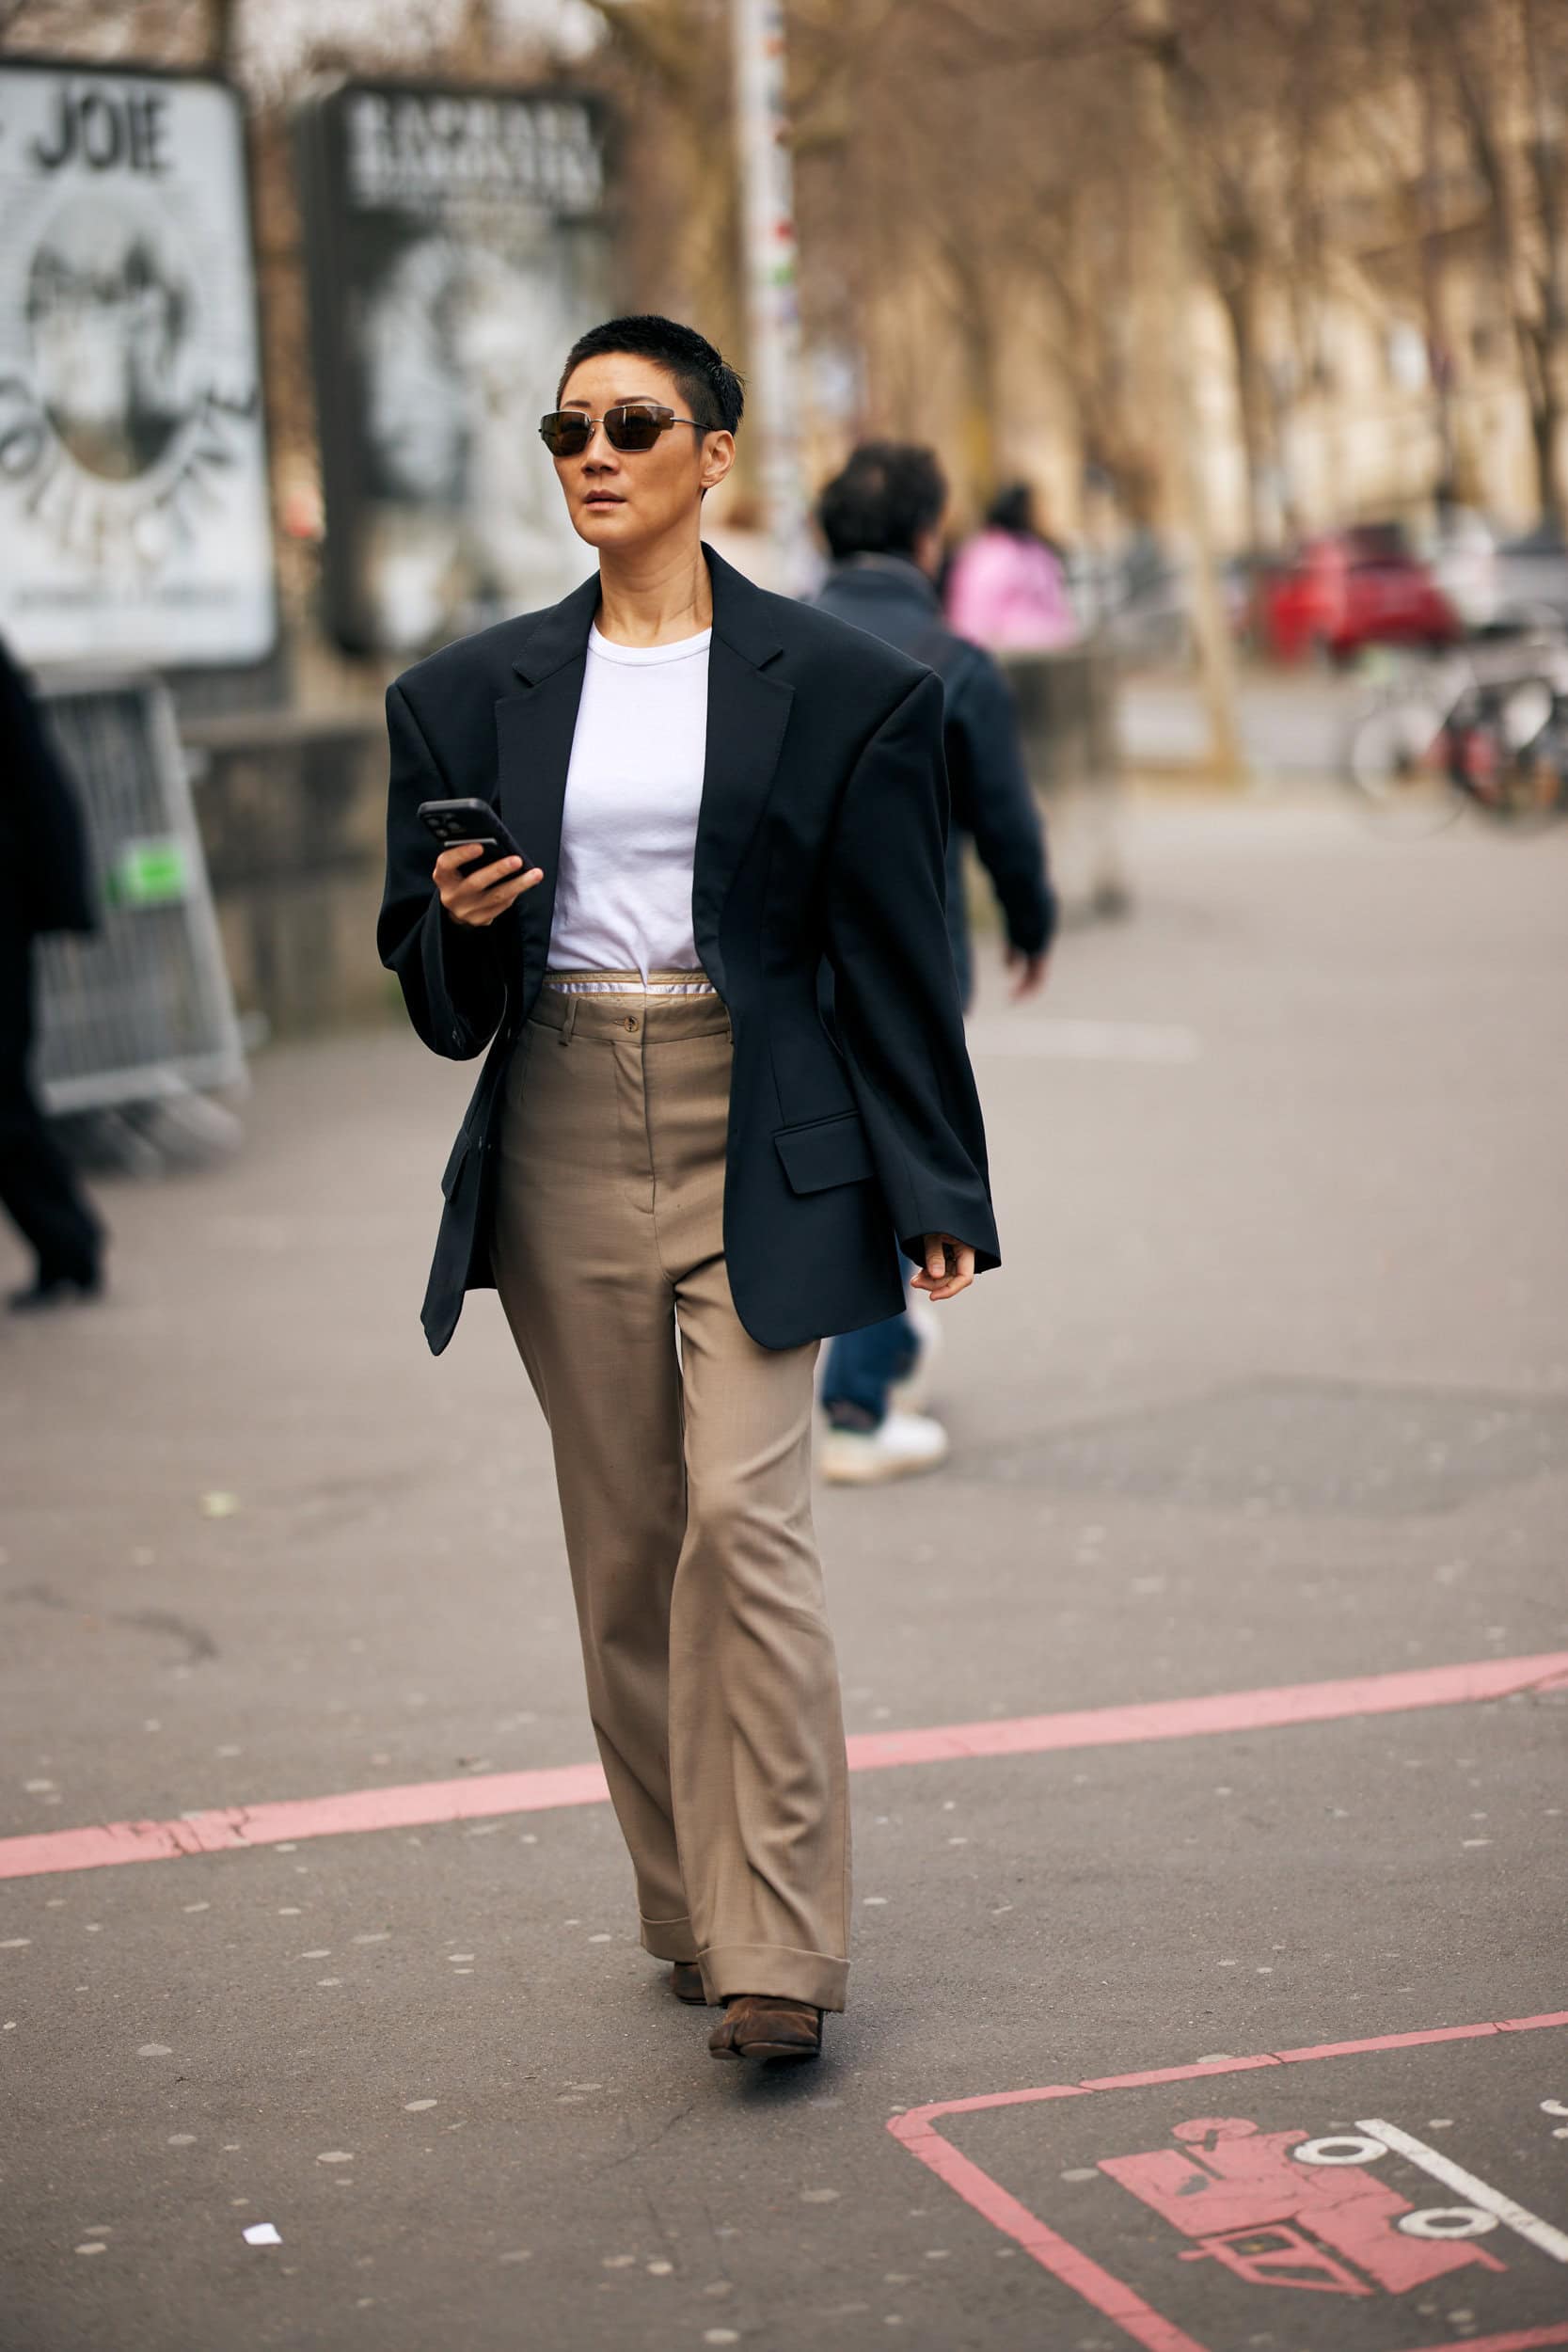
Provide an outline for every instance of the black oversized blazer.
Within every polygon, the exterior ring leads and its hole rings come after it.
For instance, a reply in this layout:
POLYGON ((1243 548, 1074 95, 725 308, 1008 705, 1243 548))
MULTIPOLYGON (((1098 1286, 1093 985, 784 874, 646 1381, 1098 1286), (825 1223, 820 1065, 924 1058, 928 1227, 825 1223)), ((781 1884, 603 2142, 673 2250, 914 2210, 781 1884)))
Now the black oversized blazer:
MULTIPOLYGON (((982 1269, 998 1263, 981 1119, 967 1053, 944 918, 943 694, 936 675, 881 642, 812 608, 762 591, 706 548, 713 596, 705 766, 694 860, 692 914, 699 959, 730 1013, 734 1041, 723 1226, 729 1280, 740 1321, 759 1343, 776 1349, 880 1321, 903 1303, 892 1235, 916 1259, 924 1232, 945 1232, 974 1246, 982 1269), (818 985, 824 959, 832 979, 832 1014, 825 1019, 818 985)), ((467 1289, 491 1285, 490 1230, 505 1068, 546 971, 567 770, 599 585, 596 574, 557 605, 456 642, 406 671, 387 694, 391 755, 388 872, 377 941, 426 1045, 453 1059, 489 1053, 441 1182, 446 1202, 422 1315, 433 1352, 448 1344, 467 1289), (545 880, 489 929, 459 928, 444 915, 431 880, 434 848, 415 813, 422 799, 469 795, 490 799, 545 880)))

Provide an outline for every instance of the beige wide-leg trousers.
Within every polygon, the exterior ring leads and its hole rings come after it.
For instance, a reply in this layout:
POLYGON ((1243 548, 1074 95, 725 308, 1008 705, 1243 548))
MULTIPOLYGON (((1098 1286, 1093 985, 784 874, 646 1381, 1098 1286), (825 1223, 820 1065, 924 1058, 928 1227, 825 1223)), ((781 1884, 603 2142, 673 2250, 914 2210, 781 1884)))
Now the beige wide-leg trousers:
POLYGON ((700 974, 551 976, 516 1049, 508 1077, 494 1225, 494 1266, 504 1311, 549 1427, 594 1723, 613 1804, 634 1864, 643 1947, 665 1960, 699 1961, 710 2003, 742 1993, 782 1994, 837 2010, 846 2000, 848 1853, 846 1760, 838 1680, 811 1516, 810 1456, 815 1345, 769 1352, 747 1335, 732 1303, 723 1252, 722 1216, 731 1047, 727 1013, 700 974))

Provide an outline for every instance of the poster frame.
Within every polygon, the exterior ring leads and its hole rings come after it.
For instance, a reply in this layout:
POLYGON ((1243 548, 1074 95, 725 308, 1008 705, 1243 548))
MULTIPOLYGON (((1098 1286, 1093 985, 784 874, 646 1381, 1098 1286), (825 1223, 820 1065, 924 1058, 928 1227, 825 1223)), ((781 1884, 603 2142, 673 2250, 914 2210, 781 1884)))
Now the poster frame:
MULTIPOLYGON (((269 560, 266 597, 268 631, 264 645, 243 656, 221 655, 193 659, 182 653, 154 665, 161 675, 260 673, 277 659, 282 638, 277 499, 274 476, 265 308, 262 293, 250 114, 243 90, 232 78, 216 68, 148 63, 123 57, 106 61, 67 56, 55 53, 17 55, 0 50, 0 69, 90 77, 205 84, 219 90, 236 117, 241 167, 241 225, 244 257, 249 271, 249 300, 245 306, 255 344, 261 469, 265 489, 269 560)), ((103 669, 103 652, 99 645, 82 653, 80 667, 103 669)), ((60 671, 79 664, 53 660, 48 666, 60 671)))
POLYGON ((326 231, 337 189, 334 103, 351 90, 379 94, 564 103, 578 105, 590 116, 604 165, 605 190, 596 218, 608 229, 611 270, 615 260, 614 226, 620 121, 616 108, 603 91, 563 76, 490 83, 458 75, 361 72, 345 70, 318 77, 294 102, 292 123, 309 310, 309 347, 325 524, 322 545, 321 594, 324 628, 335 645, 355 659, 406 660, 380 643, 367 609, 359 565, 359 518, 367 505, 365 446, 356 421, 359 407, 357 365, 341 327, 353 283, 341 243, 326 231), (326 397, 341 370, 346 374, 345 398, 326 397))

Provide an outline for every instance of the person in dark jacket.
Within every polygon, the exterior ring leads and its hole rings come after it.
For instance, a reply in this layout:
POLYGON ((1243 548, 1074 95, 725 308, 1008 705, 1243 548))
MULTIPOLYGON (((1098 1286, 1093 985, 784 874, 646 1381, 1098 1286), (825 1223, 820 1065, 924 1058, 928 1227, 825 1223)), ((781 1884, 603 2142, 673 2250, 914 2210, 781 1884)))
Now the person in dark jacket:
POLYGON ((83 826, 74 793, 42 729, 36 704, 23 675, 0 642, 0 1200, 37 1256, 36 1278, 8 1301, 16 1312, 46 1309, 97 1295, 101 1286, 103 1227, 80 1193, 69 1165, 51 1136, 29 1079, 34 1002, 34 940, 59 930, 84 932, 95 928, 83 826))
MULTIPOLYGON (((946 863, 946 922, 961 999, 967 1008, 974 988, 964 884, 964 843, 972 838, 1000 904, 1017 999, 1043 984, 1057 915, 1040 818, 1025 769, 1008 683, 992 655, 946 628, 936 585, 947 486, 933 453, 919 446, 877 441, 859 446, 818 498, 818 521, 834 563, 816 600, 821 608, 896 646, 937 672, 944 686, 943 737, 951 801, 946 863)), ((819 1456, 823 1476, 832 1483, 870 1483, 938 1467, 947 1452, 946 1435, 936 1420, 915 1410, 935 1332, 908 1311, 833 1342, 822 1385, 831 1431, 819 1456)))
POLYGON ((441 1182, 446 1204, 422 1319, 436 1353, 450 1341, 467 1289, 494 1286, 549 1427, 592 1712, 610 1792, 633 1861, 643 1947, 669 1963, 674 1997, 724 2008, 707 2046, 721 2059, 811 2058, 847 1994, 849 1899, 846 1758, 838 1682, 811 1516, 813 1381, 818 1341, 898 1307, 900 1245, 933 1303, 954 1298, 1000 1261, 983 1132, 944 928, 942 689, 933 672, 861 630, 754 586, 701 539, 702 500, 729 473, 744 406, 739 378, 707 340, 684 323, 644 314, 604 322, 572 346, 541 430, 572 525, 598 564, 563 600, 445 646, 390 687, 388 880, 377 936, 422 1041, 444 1057, 487 1058, 441 1182), (499 816, 515 846, 486 861, 485 834, 435 852, 420 806, 476 798, 499 816), (835 983, 831 1026, 817 993, 824 963, 835 983))

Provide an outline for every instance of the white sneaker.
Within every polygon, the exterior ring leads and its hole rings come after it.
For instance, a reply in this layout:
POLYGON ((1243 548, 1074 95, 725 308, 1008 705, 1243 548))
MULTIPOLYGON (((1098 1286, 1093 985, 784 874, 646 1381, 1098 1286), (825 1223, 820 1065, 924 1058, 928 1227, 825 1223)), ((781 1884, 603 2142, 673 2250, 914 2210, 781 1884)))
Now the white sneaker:
POLYGON ((891 1410, 880 1425, 873 1432, 829 1428, 817 1456, 820 1474, 827 1484, 874 1484, 934 1470, 946 1459, 949 1448, 946 1432, 936 1420, 915 1414, 891 1410))
POLYGON ((907 1375, 888 1388, 889 1412, 920 1415, 930 1399, 934 1371, 944 1340, 939 1320, 941 1311, 921 1293, 911 1291, 907 1295, 911 1328, 917 1342, 917 1353, 907 1375))

